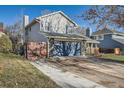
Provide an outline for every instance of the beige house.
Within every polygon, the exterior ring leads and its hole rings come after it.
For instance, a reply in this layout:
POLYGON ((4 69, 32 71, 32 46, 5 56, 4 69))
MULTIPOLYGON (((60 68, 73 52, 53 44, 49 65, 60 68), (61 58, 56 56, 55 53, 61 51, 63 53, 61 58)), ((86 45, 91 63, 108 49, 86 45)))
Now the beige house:
POLYGON ((26 51, 25 50, 26 57, 28 57, 30 53, 31 57, 32 55, 33 57, 32 52, 36 51, 37 53, 37 50, 40 51, 39 54, 40 56, 40 52, 44 51, 44 54, 42 54, 46 57, 53 56, 79 56, 83 54, 87 51, 86 46, 88 43, 90 48, 96 47, 99 42, 95 40, 93 40, 85 36, 80 34, 81 35, 73 33, 73 32, 77 30, 74 30, 80 26, 78 25, 71 19, 61 11, 57 11, 59 12, 54 12, 49 14, 38 17, 36 17, 33 21, 29 23, 27 22, 29 17, 24 17, 25 28, 24 41, 25 41, 26 51), (40 47, 35 49, 35 47, 33 50, 29 49, 30 44, 33 44, 30 46, 40 45, 42 46, 42 48, 40 47), (45 43, 44 47, 41 45, 44 44, 45 43), (95 45, 92 45, 93 44, 95 45))

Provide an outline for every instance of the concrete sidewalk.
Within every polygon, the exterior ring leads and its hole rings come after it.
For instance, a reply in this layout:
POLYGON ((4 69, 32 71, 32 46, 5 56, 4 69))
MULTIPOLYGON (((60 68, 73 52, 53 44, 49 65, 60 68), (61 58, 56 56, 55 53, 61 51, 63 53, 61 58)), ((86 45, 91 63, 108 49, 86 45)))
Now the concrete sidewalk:
POLYGON ((85 78, 83 78, 79 76, 74 74, 67 71, 65 72, 60 69, 58 69, 52 66, 50 66, 46 63, 40 62, 32 62, 30 63, 46 75, 48 76, 55 82, 60 86, 64 88, 103 88, 104 86, 98 84, 85 78))

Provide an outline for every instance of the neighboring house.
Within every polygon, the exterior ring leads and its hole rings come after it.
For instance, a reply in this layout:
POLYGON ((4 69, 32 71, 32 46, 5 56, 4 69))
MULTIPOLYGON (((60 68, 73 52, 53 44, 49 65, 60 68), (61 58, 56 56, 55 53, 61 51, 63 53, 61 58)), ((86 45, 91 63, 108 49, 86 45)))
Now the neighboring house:
POLYGON ((31 22, 29 24, 29 17, 27 16, 24 17, 24 24, 25 28, 24 39, 26 47, 26 49, 25 53, 27 58, 30 59, 34 59, 38 58, 33 56, 33 55, 37 55, 37 53, 40 54, 41 57, 58 56, 75 56, 84 54, 86 46, 86 42, 89 43, 96 44, 97 46, 98 42, 95 40, 93 40, 85 36, 80 34, 81 35, 71 33, 75 31, 73 30, 79 27, 77 24, 61 11, 57 11, 59 12, 55 12, 45 15, 36 18, 31 22))
POLYGON ((124 33, 113 30, 106 28, 103 29, 96 32, 92 33, 92 37, 94 40, 98 40, 100 42, 99 47, 101 48, 101 52, 112 53, 114 53, 114 49, 116 48, 120 48, 121 52, 121 54, 124 54, 124 33), (105 51, 102 51, 103 50, 105 51))

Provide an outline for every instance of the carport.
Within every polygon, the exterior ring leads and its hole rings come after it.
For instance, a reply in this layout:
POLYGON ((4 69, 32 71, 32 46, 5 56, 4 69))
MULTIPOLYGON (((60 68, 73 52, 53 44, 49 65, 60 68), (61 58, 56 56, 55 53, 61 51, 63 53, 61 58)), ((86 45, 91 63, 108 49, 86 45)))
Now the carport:
POLYGON ((33 60, 40 58, 44 58, 48 57, 46 58, 53 56, 78 56, 85 55, 86 49, 86 45, 89 41, 92 44, 97 44, 95 41, 95 43, 91 41, 84 36, 83 35, 71 34, 66 34, 46 32, 37 32, 34 34, 30 33, 26 38, 26 50, 25 55, 26 53, 26 58, 33 60))
POLYGON ((85 51, 85 45, 86 41, 84 37, 80 35, 72 34, 64 34, 56 33, 44 32, 43 34, 48 38, 47 45, 47 57, 54 56, 70 56, 66 54, 63 54, 66 53, 65 51, 66 51, 70 50, 68 49, 72 47, 71 44, 74 43, 78 44, 79 48, 78 46, 77 52, 79 50, 80 51, 80 55, 84 55, 83 54, 85 51), (59 55, 59 52, 63 52, 62 51, 64 51, 65 52, 63 53, 61 54, 63 55, 59 55), (58 52, 56 54, 58 55, 56 55, 52 52, 54 51, 58 52), (64 44, 65 46, 61 48, 63 49, 60 49, 60 46, 63 46, 64 44), (66 48, 67 46, 67 50, 66 48))
POLYGON ((85 45, 86 41, 84 37, 80 35, 72 34, 62 34, 58 33, 42 32, 37 32, 34 34, 30 33, 26 39, 26 53, 25 53, 27 58, 29 59, 33 59, 33 60, 38 58, 38 55, 41 59, 43 57, 58 56, 67 56, 69 55, 63 53, 67 53, 68 49, 69 51, 71 47, 72 49, 71 43, 78 43, 77 48, 78 46, 78 51, 80 51, 80 55, 82 55, 85 51, 85 45), (64 46, 64 48, 63 46, 61 50, 60 48, 61 44, 62 45, 64 45, 64 46), (57 55, 55 55, 55 53, 53 55, 53 51, 55 52, 55 50, 57 55), (63 51, 65 52, 61 53, 63 55, 60 55, 60 51, 61 52, 63 51), (65 46, 66 45, 67 43, 67 46, 65 46))

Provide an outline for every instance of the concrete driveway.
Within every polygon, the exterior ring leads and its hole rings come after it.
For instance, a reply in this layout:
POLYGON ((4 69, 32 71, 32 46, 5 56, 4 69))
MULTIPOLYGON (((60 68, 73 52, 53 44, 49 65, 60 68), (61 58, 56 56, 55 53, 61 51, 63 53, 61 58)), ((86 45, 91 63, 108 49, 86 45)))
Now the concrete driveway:
POLYGON ((118 87, 120 88, 124 88, 124 63, 112 62, 105 60, 101 60, 94 57, 90 58, 77 57, 60 57, 59 59, 55 60, 52 61, 51 58, 48 62, 47 60, 47 65, 48 63, 51 67, 53 65, 60 69, 61 69, 66 72, 70 72, 77 75, 81 77, 97 83, 98 84, 99 84, 105 87, 118 88, 118 87))
POLYGON ((46 75, 48 76, 60 86, 64 88, 100 88, 105 87, 92 81, 87 79, 75 74, 70 72, 71 71, 64 71, 63 69, 59 68, 56 66, 51 64, 51 65, 48 63, 38 61, 36 62, 32 62, 31 64, 37 68, 46 75))

